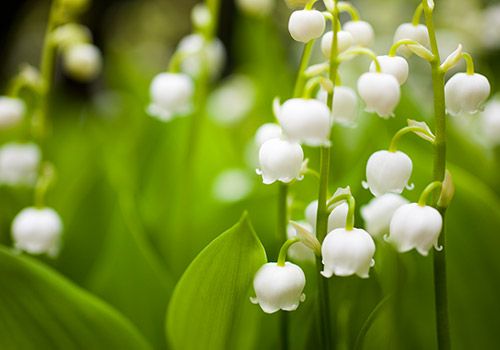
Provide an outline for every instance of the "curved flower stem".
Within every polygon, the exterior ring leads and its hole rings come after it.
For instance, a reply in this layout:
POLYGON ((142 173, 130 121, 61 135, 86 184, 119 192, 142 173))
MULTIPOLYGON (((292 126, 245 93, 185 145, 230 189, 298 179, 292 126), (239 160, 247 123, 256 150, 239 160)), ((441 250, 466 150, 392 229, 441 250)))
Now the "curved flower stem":
POLYGON ((338 9, 339 13, 344 12, 348 12, 351 17, 352 21, 359 21, 361 17, 359 12, 356 7, 354 7, 351 3, 342 1, 341 1, 339 2, 338 3, 338 9))
POLYGON ((427 202, 427 200, 430 194, 434 191, 442 188, 442 182, 440 181, 434 181, 425 188, 423 192, 422 192, 418 202, 419 206, 425 206, 427 202))
POLYGON ((469 53, 465 52, 461 54, 466 63, 466 73, 469 75, 473 75, 475 72, 474 62, 472 57, 469 53))
POLYGON ((281 247, 279 253, 279 255, 277 261, 277 265, 282 267, 285 266, 287 255, 289 248, 294 244, 301 241, 299 237, 294 237, 285 241, 285 242, 281 247))
POLYGON ((309 64, 310 59, 312 54, 312 49, 314 44, 314 40, 310 40, 304 47, 301 59, 294 90, 294 97, 300 97, 304 89, 307 79, 305 72, 309 64))
POLYGON ((351 59, 353 55, 364 55, 370 57, 373 61, 375 65, 376 71, 376 72, 380 73, 382 71, 380 63, 377 56, 374 51, 371 50, 366 48, 360 47, 355 47, 350 49, 349 49, 343 53, 338 57, 338 60, 342 62, 343 61, 351 59))
POLYGON ((418 42, 414 40, 408 39, 401 39, 393 44, 390 49, 388 55, 388 56, 392 57, 396 56, 398 48, 405 45, 413 45, 420 46, 422 45, 418 42))
MULTIPOLYGON (((446 169, 446 116, 444 86, 444 73, 440 68, 440 56, 436 36, 433 17, 433 10, 429 6, 427 0, 422 1, 424 9, 425 21, 428 29, 431 47, 435 59, 431 62, 434 99, 434 108, 436 128, 434 171, 434 181, 443 181, 446 169)), ((434 281, 436 318, 438 350, 447 350, 451 349, 451 344, 449 330, 448 301, 447 294, 446 253, 446 248, 439 252, 434 252, 434 281)), ((441 208, 436 206, 443 218, 443 227, 439 239, 439 245, 446 246, 445 227, 444 223, 446 208, 441 208)))
POLYGON ((391 152, 395 152, 397 149, 397 145, 401 137, 409 133, 416 132, 418 132, 423 133, 428 135, 428 131, 425 129, 421 127, 417 126, 408 126, 401 129, 394 135, 392 139, 388 150, 391 152))
POLYGON ((412 20, 412 24, 415 26, 417 26, 420 22, 424 8, 423 3, 420 3, 416 9, 413 16, 412 20))
POLYGON ((350 194, 343 194, 336 196, 331 199, 327 202, 327 206, 329 207, 344 200, 347 201, 348 207, 348 211, 347 215, 346 226, 345 227, 347 231, 351 231, 354 227, 355 208, 356 202, 354 197, 350 194))

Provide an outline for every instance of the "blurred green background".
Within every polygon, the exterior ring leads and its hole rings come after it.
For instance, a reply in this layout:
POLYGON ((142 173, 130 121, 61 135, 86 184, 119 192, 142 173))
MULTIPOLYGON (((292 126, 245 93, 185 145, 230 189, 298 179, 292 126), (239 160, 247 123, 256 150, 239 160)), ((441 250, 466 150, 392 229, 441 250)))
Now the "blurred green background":
MULTIPOLYGON (((194 1, 96 1, 82 20, 91 28, 104 55, 104 73, 96 82, 84 85, 69 80, 57 71, 51 115, 53 129, 47 152, 57 169, 58 180, 47 201, 61 214, 65 225, 63 248, 57 260, 35 258, 83 289, 95 295, 129 320, 127 327, 135 328, 152 348, 165 350, 165 315, 175 284, 193 259, 213 239, 237 222, 245 209, 271 260, 275 260, 278 247, 275 236, 277 185, 264 186, 255 172, 255 152, 251 142, 257 126, 273 120, 271 107, 274 96, 287 98, 291 93, 301 46, 293 44, 286 30, 289 9, 280 1, 271 17, 257 18, 242 14, 230 0, 223 2, 220 32, 229 54, 223 80, 213 83, 217 89, 237 74, 250 80, 247 98, 252 102, 247 114, 237 120, 223 120, 217 107, 210 109, 201 122, 192 175, 184 173, 189 119, 177 119, 166 125, 146 115, 145 109, 149 101, 149 84, 153 76, 164 69, 177 42, 190 32, 190 11, 194 1), (185 188, 179 185, 189 177, 191 201, 182 201, 185 188), (219 176, 232 169, 239 171, 236 179, 225 180, 219 176)), ((449 118, 449 166, 457 187, 456 197, 449 210, 447 239, 451 328, 454 349, 498 349, 500 321, 500 151, 485 147, 477 130, 477 118, 459 119, 449 118)), ((432 259, 413 252, 399 255, 383 240, 377 243, 376 265, 368 281, 355 277, 330 279, 337 349, 352 349, 362 326, 376 305, 387 295, 392 295, 369 329, 364 342, 364 349, 435 349, 432 273, 432 259)), ((361 186, 367 159, 372 152, 387 147, 392 134, 410 118, 432 122, 432 93, 429 68, 415 57, 410 59, 411 74, 395 117, 388 121, 360 112, 358 128, 334 127, 332 188, 350 185, 359 204, 367 203, 371 197, 361 186)), ((477 58, 477 71, 488 76, 495 93, 500 76, 500 40, 485 40, 485 8, 496 5, 495 1, 436 0, 439 35, 443 52, 448 54, 460 43, 477 58)), ((22 62, 37 64, 49 1, 24 1, 2 12, 0 79, 3 89, 22 62)), ((365 19, 373 23, 377 36, 375 50, 382 54, 390 47, 394 30, 400 23, 410 21, 416 1, 355 1, 365 19)), ((237 348, 277 349, 279 315, 266 315, 248 301, 243 307, 244 319, 231 330, 241 340, 237 348)), ((315 285, 314 267, 306 265, 308 300, 290 315, 292 349, 314 349, 316 339, 314 307, 315 285)), ((417 138, 407 137, 400 146, 413 158, 415 190, 404 193, 413 201, 431 178, 432 148, 417 138)), ((31 203, 31 191, 0 187, 0 242, 10 247, 10 223, 18 211, 31 203)), ((317 196, 317 183, 311 176, 293 187, 293 219, 302 220, 304 207, 317 196)), ((41 311, 29 303, 25 312, 12 306, 10 299, 0 292, 0 338, 9 336, 9 312, 26 313, 44 322, 41 311)), ((343 83, 354 87, 357 76, 367 69, 369 62, 361 58, 342 69, 343 83)), ((12 276, 0 269, 0 288, 17 294, 12 276)), ((307 149, 312 167, 317 168, 317 150, 307 149)), ((0 134, 1 143, 11 140, 13 135, 0 134)), ((37 333, 28 327, 23 331, 27 338, 37 333)), ((54 338, 53 348, 65 348, 54 338)), ((28 343, 18 349, 38 348, 28 343)), ((55 302, 50 308, 65 307, 55 302)), ((92 348, 105 348, 97 342, 92 348)))

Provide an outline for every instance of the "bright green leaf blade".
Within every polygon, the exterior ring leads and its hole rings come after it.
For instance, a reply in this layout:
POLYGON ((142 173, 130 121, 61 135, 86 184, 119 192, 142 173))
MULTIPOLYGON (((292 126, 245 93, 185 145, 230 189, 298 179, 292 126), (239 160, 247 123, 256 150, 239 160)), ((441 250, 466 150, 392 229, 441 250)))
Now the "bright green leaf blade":
POLYGON ((0 289, 0 349, 149 349, 150 347, 130 322, 109 306, 90 294, 78 288, 56 273, 27 257, 15 255, 5 248, 0 247, 0 274, 2 281, 0 289))
POLYGON ((246 329, 240 329, 240 325, 245 328, 250 327, 247 322, 251 323, 252 317, 247 313, 260 312, 257 307, 249 311, 247 307, 250 302, 248 298, 252 279, 259 267, 266 262, 266 255, 263 247, 254 232, 245 214, 239 223, 218 237, 201 252, 188 268, 180 280, 175 290, 169 306, 167 317, 167 332, 169 340, 174 349, 181 350, 202 349, 206 350, 231 349, 237 349, 235 336, 245 333, 246 329), (245 314, 245 322, 240 323, 243 314, 245 314))

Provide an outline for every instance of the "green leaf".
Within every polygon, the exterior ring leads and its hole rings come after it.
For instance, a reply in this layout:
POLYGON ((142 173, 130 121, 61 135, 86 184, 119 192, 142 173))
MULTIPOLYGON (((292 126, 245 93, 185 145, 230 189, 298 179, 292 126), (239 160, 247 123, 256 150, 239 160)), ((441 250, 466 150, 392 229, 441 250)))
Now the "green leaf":
POLYGON ((130 322, 109 306, 90 294, 80 289, 53 271, 28 257, 15 255, 5 248, 0 246, 0 274, 2 281, 0 292, 0 349, 149 349, 150 347, 130 322))
MULTIPOLYGON (((249 294, 251 283, 254 275, 258 268, 267 261, 265 251, 254 232, 245 213, 239 223, 218 237, 201 252, 190 265, 180 280, 175 290, 169 306, 167 317, 167 334, 170 342, 174 349, 185 350, 196 349, 213 350, 224 349, 241 349, 235 344, 239 341, 234 337, 244 334, 252 319, 248 314, 249 294), (242 321, 244 312, 246 319, 242 321)), ((252 306, 251 312, 259 313, 258 307, 252 306)))

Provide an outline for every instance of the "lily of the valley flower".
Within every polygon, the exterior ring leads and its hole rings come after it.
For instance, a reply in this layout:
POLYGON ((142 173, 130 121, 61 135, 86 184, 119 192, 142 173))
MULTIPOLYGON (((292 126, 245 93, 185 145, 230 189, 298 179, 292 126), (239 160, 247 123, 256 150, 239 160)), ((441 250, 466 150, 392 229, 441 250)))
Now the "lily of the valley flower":
POLYGON ((464 113, 469 114, 474 114, 478 112, 490 94, 490 85, 488 80, 485 76, 476 73, 472 74, 458 73, 449 79, 445 86, 445 94, 446 106, 448 113, 454 116, 464 113))
POLYGON ((254 278, 253 285, 256 294, 256 298, 251 298, 252 303, 259 304, 262 309, 265 313, 273 313, 280 310, 291 311, 296 310, 301 302, 305 301, 305 295, 302 293, 306 282, 304 273, 300 267, 287 261, 284 266, 280 266, 276 263, 272 262, 264 265, 260 268, 254 278))
POLYGON ((330 144, 329 138, 331 125, 330 118, 330 111, 324 103, 314 99, 309 99, 295 98, 286 101, 282 106, 275 102, 275 113, 283 130, 284 135, 291 140, 311 146, 324 146, 330 144))
POLYGON ((357 83, 359 94, 365 103, 367 112, 373 112, 384 118, 388 118, 394 116, 394 110, 398 104, 400 99, 400 86, 398 80, 392 75, 385 73, 370 72, 362 74, 357 83))
POLYGON ((182 58, 181 70, 185 73, 193 77, 198 77, 204 68, 208 69, 209 75, 213 78, 217 77, 221 72, 226 60, 226 52, 223 43, 217 38, 216 38, 209 42, 200 34, 190 34, 182 39, 179 43, 177 48, 177 52, 182 58))
POLYGON ((59 250, 60 238, 63 226, 60 218, 56 211, 50 208, 38 208, 30 207, 22 210, 15 218, 12 224, 12 236, 16 248, 20 250, 25 251, 31 254, 47 254, 52 257, 56 256, 59 250))
MULTIPOLYGON (((290 246, 288 250, 288 256, 292 261, 307 262, 314 262, 315 256, 314 252, 302 242, 297 242, 290 246)), ((297 236, 297 232, 295 227, 290 223, 287 228, 287 238, 289 239, 293 238, 297 236)), ((314 233, 313 226, 306 222, 297 222, 302 226, 309 232, 314 233)))
POLYGON ((278 124, 274 123, 268 123, 261 125, 257 130, 255 136, 255 144, 259 147, 263 145, 266 141, 277 138, 281 138, 282 134, 282 130, 280 126, 278 124))
POLYGON ((494 100, 487 104, 483 114, 482 115, 480 120, 481 124, 482 133, 485 139, 489 146, 495 146, 500 145, 500 101, 494 100))
POLYGON ((63 64, 66 74, 79 81, 86 82, 93 80, 100 74, 102 67, 102 56, 100 50, 94 45, 86 43, 81 43, 79 44, 71 45, 64 50, 63 55, 63 64))
MULTIPOLYGON (((353 89, 345 86, 336 86, 334 89, 334 95, 332 112, 333 124, 339 124, 345 126, 351 127, 355 126, 358 113, 358 104, 359 106, 358 98, 353 89)), ((316 98, 326 104, 327 104, 328 93, 324 89, 320 89, 316 98)))
POLYGON ((370 23, 360 20, 352 21, 347 22, 343 25, 343 29, 351 34, 354 40, 354 44, 359 46, 368 47, 372 45, 374 40, 374 32, 373 28, 370 23))
MULTIPOLYGON (((336 206, 328 216, 328 232, 332 231, 338 228, 344 228, 346 225, 347 216, 348 212, 348 207, 347 203, 343 202, 336 206)), ((305 213, 306 220, 311 226, 311 227, 315 228, 317 215, 318 201, 316 200, 310 203, 306 208, 305 213)))
MULTIPOLYGON (((337 34, 337 49, 338 53, 342 53, 352 46, 354 42, 353 36, 349 32, 341 30, 337 34)), ((321 42, 321 48, 323 55, 327 58, 331 57, 331 53, 333 38, 333 32, 329 31, 323 35, 321 42)))
POLYGON ((367 185, 372 194, 377 197, 387 193, 401 193, 407 185, 412 172, 412 161, 406 154, 400 151, 393 152, 384 150, 378 151, 371 155, 368 161, 366 169, 367 185))
POLYGON ((286 140, 278 139, 272 139, 265 142, 261 147, 259 151, 259 157, 260 169, 257 170, 257 173, 262 176, 264 184, 271 184, 277 181, 288 183, 296 179, 302 179, 301 171, 304 158, 304 154, 300 144, 286 140))
POLYGON ((349 276, 355 274, 362 278, 369 278, 369 268, 373 265, 373 258, 375 251, 375 244, 371 236, 364 230, 355 228, 351 230, 347 230, 343 228, 332 230, 325 238, 322 245, 322 253, 324 268, 321 274, 329 279, 332 275, 343 276, 349 276))
POLYGON ((9 143, 0 148, 0 184, 4 184, 12 186, 31 186, 35 184, 37 177, 41 159, 41 153, 39 147, 33 143, 23 144, 13 143, 9 143))
POLYGON ((293 12, 290 17, 288 27, 290 34, 295 41, 306 43, 311 40, 319 38, 323 34, 326 25, 324 16, 320 11, 314 10, 299 10, 293 12))
MULTIPOLYGON (((426 26, 422 24, 415 25, 411 23, 402 23, 396 30, 394 37, 394 43, 406 39, 413 40, 417 42, 426 47, 429 47, 430 43, 428 30, 426 26)), ((410 56, 412 52, 405 46, 402 46, 397 50, 406 56, 410 56)))
POLYGON ((375 198, 374 198, 366 205, 361 208, 361 215, 365 223, 365 228, 368 233, 374 237, 380 237, 389 232, 389 228, 392 217, 395 211, 404 204, 408 204, 408 200, 397 194, 391 193, 387 193, 375 198))
POLYGON ((430 249, 434 246, 437 248, 439 235, 442 228, 442 218, 439 212, 435 208, 428 206, 422 206, 416 203, 412 203, 401 206, 394 214, 390 224, 390 235, 388 240, 394 244, 399 252, 406 252, 415 249, 422 255, 427 256, 430 249))
POLYGON ((153 80, 150 86, 151 103, 148 108, 148 113, 153 116, 163 121, 168 121, 178 115, 187 115, 192 109, 192 102, 194 90, 194 85, 190 77, 185 74, 179 73, 159 73, 153 80))
MULTIPOLYGON (((408 78, 409 70, 408 62, 402 57, 398 56, 391 56, 385 55, 383 56, 379 56, 377 57, 379 64, 380 62, 382 72, 389 74, 395 77, 398 81, 400 85, 404 84, 408 78)), ((376 67, 374 62, 372 62, 369 69, 371 73, 376 71, 376 67)))
POLYGON ((25 111, 25 104, 21 99, 4 96, 0 96, 0 129, 8 128, 17 125, 23 118, 25 111))

